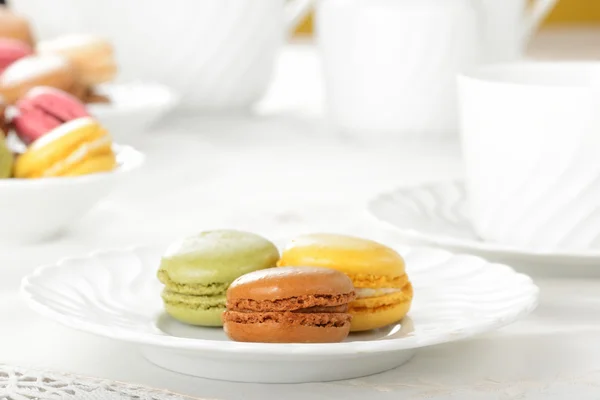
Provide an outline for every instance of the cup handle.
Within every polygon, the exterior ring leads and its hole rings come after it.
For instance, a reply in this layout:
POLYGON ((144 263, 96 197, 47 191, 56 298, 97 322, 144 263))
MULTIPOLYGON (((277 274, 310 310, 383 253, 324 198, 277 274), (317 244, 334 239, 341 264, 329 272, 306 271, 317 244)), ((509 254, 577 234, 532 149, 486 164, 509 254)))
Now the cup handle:
POLYGON ((558 1, 559 0, 535 0, 528 11, 526 15, 524 23, 523 35, 523 39, 526 43, 539 27, 542 22, 546 17, 552 10, 558 1))
POLYGON ((315 0, 287 0, 285 7, 285 18, 286 30, 289 36, 291 36, 297 26, 313 7, 315 0))

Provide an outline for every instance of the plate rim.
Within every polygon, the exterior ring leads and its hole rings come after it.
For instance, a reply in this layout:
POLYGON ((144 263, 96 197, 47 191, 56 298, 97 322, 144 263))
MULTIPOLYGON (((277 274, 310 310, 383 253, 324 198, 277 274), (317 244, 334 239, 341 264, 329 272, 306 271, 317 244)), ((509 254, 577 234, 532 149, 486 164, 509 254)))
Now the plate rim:
POLYGON ((541 260, 550 259, 554 262, 559 258, 567 260, 600 261, 600 250, 593 251, 564 251, 541 248, 542 249, 529 249, 512 245, 458 238, 446 235, 429 234, 411 227, 402 227, 382 217, 376 209, 378 203, 387 197, 403 192, 424 188, 438 187, 444 185, 464 186, 464 179, 450 179, 448 180, 437 180, 415 185, 397 187, 388 191, 382 192, 368 200, 367 205, 368 214, 373 219, 390 227, 400 235, 429 245, 450 247, 463 251, 476 251, 490 255, 497 255, 527 257, 534 257, 541 260))
POLYGON ((88 260, 103 254, 154 250, 155 245, 133 245, 128 247, 97 250, 78 256, 65 257, 54 263, 42 265, 21 280, 20 296, 32 310, 49 319, 75 330, 143 346, 150 346, 170 350, 183 350, 217 354, 226 354, 276 356, 280 355, 309 356, 352 355, 364 353, 376 353, 409 350, 466 339, 484 333, 493 331, 510 324, 531 313, 538 306, 540 289, 528 275, 516 271, 506 264, 492 262, 478 256, 457 254, 443 249, 414 246, 405 246, 411 251, 418 249, 439 252, 450 258, 459 256, 472 258, 490 266, 507 270, 529 287, 529 297, 519 309, 512 310, 500 319, 456 331, 448 331, 419 340, 414 336, 393 340, 358 341, 335 343, 288 343, 284 344, 262 343, 253 343, 177 337, 148 333, 134 332, 125 328, 113 327, 94 322, 85 321, 72 316, 65 315, 36 300, 29 288, 35 285, 30 282, 50 269, 61 268, 62 263, 83 260, 88 260))

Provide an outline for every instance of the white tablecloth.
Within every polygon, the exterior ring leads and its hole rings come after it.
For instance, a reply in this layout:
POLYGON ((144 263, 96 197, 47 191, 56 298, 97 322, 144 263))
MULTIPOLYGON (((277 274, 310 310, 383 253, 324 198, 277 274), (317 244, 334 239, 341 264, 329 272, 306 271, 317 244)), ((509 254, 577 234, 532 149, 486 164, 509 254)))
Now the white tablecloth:
MULTIPOLYGON (((398 186, 461 176, 459 147, 456 142, 409 141, 381 144, 360 142, 331 133, 321 117, 322 96, 317 60, 310 46, 293 46, 283 52, 271 92, 260 108, 260 115, 229 119, 169 118, 135 144, 149 156, 145 169, 58 240, 39 245, 20 247, 0 247, 0 362, 46 368, 150 385, 204 398, 229 399, 363 399, 367 396, 374 399, 597 399, 600 387, 600 281, 580 276, 566 279, 546 276, 540 266, 535 277, 542 290, 541 306, 530 318, 493 333, 472 340, 423 349, 405 367, 375 376, 340 382, 288 385, 243 384, 204 380, 164 371, 144 361, 134 346, 73 331, 38 317, 17 298, 19 279, 39 264, 101 248, 151 242, 165 243, 182 235, 203 229, 231 227, 253 230, 272 237, 284 237, 307 231, 368 231, 375 236, 384 233, 364 212, 364 202, 374 194, 398 186)), ((547 57, 548 53, 541 45, 536 56, 547 57)))

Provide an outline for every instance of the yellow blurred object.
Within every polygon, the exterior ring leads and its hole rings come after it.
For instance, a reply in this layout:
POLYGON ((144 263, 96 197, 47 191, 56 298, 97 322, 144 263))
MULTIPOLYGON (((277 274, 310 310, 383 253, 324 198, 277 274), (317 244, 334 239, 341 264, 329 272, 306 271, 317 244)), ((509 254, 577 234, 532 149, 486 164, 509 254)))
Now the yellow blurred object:
POLYGON ((4 137, 4 133, 0 129, 0 179, 5 179, 10 177, 12 173, 14 158, 13 154, 10 148, 6 144, 4 137))
MULTIPOLYGON (((600 24, 600 0, 559 0, 558 4, 546 20, 546 24, 575 23, 582 23, 587 24, 592 23, 596 23, 600 24)), ((313 31, 314 17, 311 12, 299 25, 296 30, 296 36, 310 36, 313 31)))
POLYGON ((312 34, 313 30, 313 26, 314 16, 312 12, 307 15, 307 16, 297 27, 295 32, 296 36, 309 36, 312 34))
POLYGON ((87 175, 93 173, 111 171, 116 167, 116 160, 112 148, 112 140, 106 131, 92 118, 86 117, 76 119, 63 124, 33 143, 25 153, 18 157, 14 167, 15 178, 33 178, 87 175))
POLYGON ((564 23, 600 23, 600 0, 560 0, 556 7, 547 19, 547 24, 564 23))

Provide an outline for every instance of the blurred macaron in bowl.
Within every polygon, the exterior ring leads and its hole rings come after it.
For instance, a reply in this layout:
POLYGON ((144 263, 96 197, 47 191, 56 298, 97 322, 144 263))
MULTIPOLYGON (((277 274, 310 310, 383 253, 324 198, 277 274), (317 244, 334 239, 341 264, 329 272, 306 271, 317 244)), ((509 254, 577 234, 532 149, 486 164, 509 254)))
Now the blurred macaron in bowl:
MULTIPOLYGON (((97 118, 104 127, 109 130, 116 141, 126 143, 146 130, 178 104, 179 98, 170 87, 161 84, 134 80, 124 81, 120 75, 120 69, 112 42, 103 36, 91 34, 65 34, 43 40, 36 40, 30 31, 31 42, 17 39, 0 29, 0 94, 5 104, 14 105, 22 101, 32 89, 40 86, 57 89, 74 97, 81 102, 91 116, 97 118)), ((6 20, 19 21, 23 18, 0 6, 0 22, 6 20)), ((28 26, 31 31, 36 30, 28 26)))
POLYGON ((30 243, 50 238, 64 230, 90 210, 111 192, 127 173, 138 168, 143 164, 144 156, 131 147, 115 144, 110 134, 99 121, 89 115, 84 105, 71 95, 53 88, 37 87, 32 89, 18 102, 9 108, 10 112, 5 125, 11 130, 7 138, 4 132, 0 132, 0 222, 0 241, 11 243, 30 243))
POLYGON ((178 104, 179 97, 167 86, 156 83, 119 79, 120 71, 113 43, 103 36, 83 33, 75 34, 65 34, 39 41, 36 46, 36 50, 40 56, 51 57, 61 57, 68 61, 76 78, 75 87, 70 91, 85 104, 91 114, 98 119, 105 128, 109 130, 117 141, 126 142, 143 132, 178 104))

